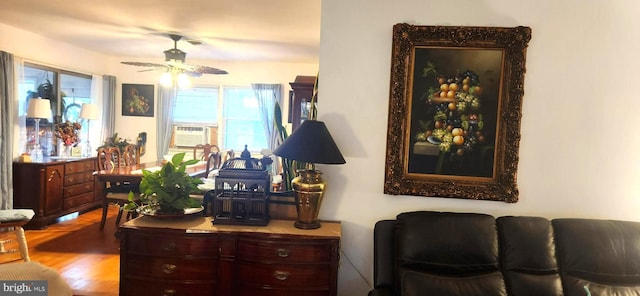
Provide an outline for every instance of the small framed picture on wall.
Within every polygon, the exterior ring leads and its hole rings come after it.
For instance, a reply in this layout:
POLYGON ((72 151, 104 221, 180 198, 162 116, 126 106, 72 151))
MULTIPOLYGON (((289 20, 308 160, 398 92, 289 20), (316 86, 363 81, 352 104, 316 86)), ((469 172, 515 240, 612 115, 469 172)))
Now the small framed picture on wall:
POLYGON ((138 84, 122 84, 122 116, 137 116, 154 117, 154 85, 138 84))

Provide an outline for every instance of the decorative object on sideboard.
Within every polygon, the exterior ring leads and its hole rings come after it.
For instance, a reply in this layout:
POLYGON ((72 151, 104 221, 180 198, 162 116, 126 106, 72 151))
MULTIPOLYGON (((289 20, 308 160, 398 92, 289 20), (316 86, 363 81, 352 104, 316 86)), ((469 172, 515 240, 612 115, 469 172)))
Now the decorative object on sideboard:
POLYGON ((89 137, 90 128, 90 124, 91 120, 95 120, 98 119, 98 114, 97 105, 88 103, 83 103, 81 109, 80 118, 87 120, 87 137, 84 148, 82 154, 83 157, 89 157, 94 154, 91 148, 89 137))
POLYGON ((321 172, 315 169, 315 163, 326 164, 345 164, 346 162, 336 144, 330 134, 324 122, 315 120, 305 120, 274 152, 274 154, 284 158, 306 163, 306 168, 303 170, 298 170, 298 176, 292 180, 292 184, 295 194, 296 209, 298 215, 295 227, 303 229, 314 229, 320 227, 318 216, 326 185, 326 183, 321 176, 321 172))
POLYGON ((68 121, 58 123, 55 127, 54 133, 57 138, 61 140, 62 149, 59 156, 64 158, 65 157, 71 157, 71 148, 77 146, 80 141, 80 136, 79 138, 78 132, 81 128, 80 124, 76 122, 73 123, 68 121))
POLYGON ((43 161, 43 154, 42 149, 40 145, 40 132, 39 128, 41 119, 49 119, 52 115, 50 101, 47 99, 37 98, 33 98, 28 101, 27 116, 29 118, 33 118, 35 122, 35 142, 33 148, 31 152, 31 157, 33 161, 43 161))
POLYGON ((230 159, 224 162, 215 179, 215 184, 213 200, 213 224, 246 225, 262 226, 267 225, 270 219, 268 208, 268 201, 271 183, 270 176, 266 168, 266 164, 262 163, 262 159, 252 158, 245 144, 245 148, 241 154, 241 157, 230 159))

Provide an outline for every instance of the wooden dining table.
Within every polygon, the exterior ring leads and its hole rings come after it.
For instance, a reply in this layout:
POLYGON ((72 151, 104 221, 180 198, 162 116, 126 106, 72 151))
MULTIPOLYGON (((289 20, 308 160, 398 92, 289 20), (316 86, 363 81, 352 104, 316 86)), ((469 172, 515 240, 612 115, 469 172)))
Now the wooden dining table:
MULTIPOLYGON (((132 183, 139 183, 142 179, 143 175, 142 171, 145 170, 153 171, 160 170, 163 164, 162 160, 134 165, 117 167, 106 170, 100 170, 95 172, 95 175, 98 182, 117 182, 128 181, 132 183)), ((193 177, 205 177, 207 170, 207 164, 204 160, 196 164, 187 166, 185 172, 193 177)))

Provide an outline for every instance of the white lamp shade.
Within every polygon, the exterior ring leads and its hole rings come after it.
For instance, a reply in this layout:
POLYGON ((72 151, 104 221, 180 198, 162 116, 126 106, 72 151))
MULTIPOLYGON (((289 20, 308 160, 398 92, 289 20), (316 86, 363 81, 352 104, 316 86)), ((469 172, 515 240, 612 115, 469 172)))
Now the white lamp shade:
POLYGON ((98 110, 96 105, 87 103, 83 103, 81 109, 80 118, 94 120, 98 118, 98 110))
POLYGON ((49 99, 33 98, 28 101, 27 117, 32 118, 36 118, 47 119, 51 117, 52 115, 50 101, 49 99))

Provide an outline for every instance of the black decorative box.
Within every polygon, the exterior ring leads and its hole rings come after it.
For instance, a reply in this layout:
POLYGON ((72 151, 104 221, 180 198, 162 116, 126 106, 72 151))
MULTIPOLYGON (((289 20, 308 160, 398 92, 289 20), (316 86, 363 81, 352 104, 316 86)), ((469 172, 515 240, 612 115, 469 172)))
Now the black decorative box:
POLYGON ((215 186, 213 206, 213 224, 242 225, 253 225, 262 226, 267 225, 269 221, 268 206, 268 200, 271 183, 270 176, 257 159, 249 158, 237 158, 226 161, 219 171, 218 175, 215 179, 215 186))

